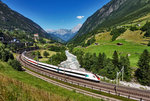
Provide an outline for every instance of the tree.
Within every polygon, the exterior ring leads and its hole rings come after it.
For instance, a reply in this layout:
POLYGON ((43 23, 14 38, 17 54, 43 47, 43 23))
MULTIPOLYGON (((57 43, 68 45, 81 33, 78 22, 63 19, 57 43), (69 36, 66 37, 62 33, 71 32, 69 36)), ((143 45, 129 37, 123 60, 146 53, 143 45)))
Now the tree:
POLYGON ((119 28, 117 29, 113 29, 110 34, 111 36, 112 34, 112 41, 115 41, 117 38, 118 37, 127 30, 124 28, 119 28))
POLYGON ((143 31, 147 31, 150 27, 150 22, 147 21, 145 25, 140 29, 143 31))
POLYGON ((135 26, 131 26, 130 30, 133 31, 135 31, 139 29, 135 26))
POLYGON ((91 60, 90 60, 92 56, 91 55, 90 53, 86 53, 83 58, 83 65, 80 65, 87 70, 90 70, 92 68, 90 67, 92 64, 91 60))
POLYGON ((150 46, 150 40, 148 44, 147 46, 150 46))
POLYGON ((91 71, 95 73, 99 72, 98 71, 98 64, 97 66, 98 62, 98 59, 95 52, 94 54, 93 52, 93 54, 90 59, 91 63, 92 63, 90 67, 91 67, 90 70, 91 71))
POLYGON ((107 63, 103 69, 99 70, 99 74, 105 76, 110 79, 115 79, 116 77, 116 73, 118 70, 118 68, 115 68, 113 64, 111 59, 108 58, 106 61, 107 63))
POLYGON ((96 41, 95 36, 92 37, 92 38, 88 40, 86 44, 85 43, 84 41, 84 45, 82 42, 82 46, 85 47, 86 47, 92 44, 96 41))
POLYGON ((8 64, 12 66, 13 68, 19 71, 22 71, 22 68, 20 62, 15 59, 13 60, 10 59, 8 62, 8 64))
POLYGON ((13 61, 14 57, 13 54, 9 52, 9 59, 12 59, 13 61))
POLYGON ((50 46, 49 50, 52 51, 58 52, 62 52, 66 50, 66 47, 62 46, 50 46))
POLYGON ((84 52, 80 50, 76 50, 73 54, 77 56, 77 59, 82 67, 83 64, 83 60, 84 52))
POLYGON ((150 29, 148 29, 145 34, 144 36, 149 37, 150 37, 150 29))
POLYGON ((119 64, 119 59, 117 51, 114 51, 114 53, 112 59, 113 57, 112 62, 114 65, 114 67, 118 68, 119 64))
POLYGON ((99 53, 98 60, 99 69, 103 69, 105 66, 106 57, 105 53, 101 54, 102 53, 99 53))
POLYGON ((41 55, 40 51, 37 51, 36 54, 38 57, 39 59, 41 56, 41 55))
POLYGON ((142 31, 146 31, 145 35, 143 36, 150 37, 150 22, 146 22, 146 23, 141 29, 142 31))
POLYGON ((1 52, 1 56, 0 56, 2 61, 6 62, 10 59, 14 59, 13 55, 8 51, 6 50, 2 50, 1 52))
POLYGON ((49 55, 50 54, 46 51, 44 51, 43 55, 47 58, 49 55))
POLYGON ((40 43, 45 44, 47 42, 42 38, 40 38, 39 41, 40 43))
POLYGON ((50 57, 48 62, 51 64, 56 65, 57 65, 66 60, 67 58, 65 54, 65 52, 60 52, 62 53, 58 53, 50 57))
POLYGON ((124 80, 129 81, 131 81, 131 75, 132 71, 130 67, 130 62, 128 56, 124 57, 125 56, 121 56, 120 59, 120 67, 119 65, 120 69, 121 70, 124 66, 124 80))
POLYGON ((148 51, 146 50, 144 50, 144 51, 141 55, 139 60, 138 63, 139 68, 136 70, 135 75, 137 78, 137 79, 139 82, 140 83, 144 85, 146 85, 150 86, 150 56, 148 51))

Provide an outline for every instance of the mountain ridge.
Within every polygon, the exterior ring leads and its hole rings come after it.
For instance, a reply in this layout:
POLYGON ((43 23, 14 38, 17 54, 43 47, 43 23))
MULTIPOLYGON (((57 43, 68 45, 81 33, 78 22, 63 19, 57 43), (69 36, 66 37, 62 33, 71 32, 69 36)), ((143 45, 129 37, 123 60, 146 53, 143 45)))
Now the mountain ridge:
POLYGON ((17 29, 24 30, 26 32, 33 33, 31 34, 38 33, 41 35, 39 36, 46 36, 46 31, 44 30, 37 24, 28 18, 17 12, 8 7, 6 4, 1 1, 0 2, 0 28, 3 29, 12 30, 17 29))
POLYGON ((91 16, 88 18, 80 29, 76 36, 70 42, 70 43, 74 43, 78 42, 79 43, 83 42, 86 38, 97 33, 100 30, 106 30, 112 27, 118 26, 122 24, 128 23, 132 23, 132 21, 140 17, 146 15, 144 14, 150 13, 150 0, 116 0, 111 0, 111 1, 98 10, 91 16))
POLYGON ((47 30, 47 33, 51 36, 55 37, 55 36, 67 42, 68 41, 72 39, 77 33, 81 27, 82 25, 83 24, 78 24, 78 25, 71 29, 63 29, 53 30, 51 29, 47 30))

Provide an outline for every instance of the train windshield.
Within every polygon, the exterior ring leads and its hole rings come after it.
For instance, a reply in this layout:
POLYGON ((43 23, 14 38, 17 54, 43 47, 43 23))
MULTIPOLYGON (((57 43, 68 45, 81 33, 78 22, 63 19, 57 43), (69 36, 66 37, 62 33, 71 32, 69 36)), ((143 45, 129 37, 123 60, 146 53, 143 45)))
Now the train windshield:
POLYGON ((99 76, 96 74, 95 75, 98 80, 100 80, 99 76))

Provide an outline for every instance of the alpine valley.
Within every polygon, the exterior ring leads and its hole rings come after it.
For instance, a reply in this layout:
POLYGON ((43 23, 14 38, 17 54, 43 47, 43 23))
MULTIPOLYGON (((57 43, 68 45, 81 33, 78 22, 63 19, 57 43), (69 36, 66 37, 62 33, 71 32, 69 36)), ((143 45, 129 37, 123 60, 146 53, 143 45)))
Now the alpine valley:
MULTIPOLYGON (((63 29, 53 30, 51 29, 47 30, 47 33, 51 36, 55 38, 59 38, 62 40, 65 40, 63 41, 67 42, 73 38, 78 32, 82 25, 83 24, 78 24, 78 25, 71 29, 63 29)), ((60 39, 58 39, 58 40, 59 40, 60 39)))

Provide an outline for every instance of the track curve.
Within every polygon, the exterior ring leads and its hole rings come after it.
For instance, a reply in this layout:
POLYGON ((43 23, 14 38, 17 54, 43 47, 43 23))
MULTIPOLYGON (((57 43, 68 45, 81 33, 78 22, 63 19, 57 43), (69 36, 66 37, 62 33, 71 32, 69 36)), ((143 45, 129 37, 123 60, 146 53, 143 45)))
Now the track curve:
POLYGON ((32 64, 30 64, 25 61, 23 61, 21 56, 20 54, 19 59, 22 65, 24 65, 24 66, 29 68, 34 71, 39 73, 53 78, 58 79, 62 81, 69 82, 67 83, 72 83, 77 85, 89 88, 96 90, 102 91, 105 92, 116 95, 126 97, 132 99, 143 101, 150 101, 150 91, 142 90, 129 87, 121 86, 117 86, 113 84, 106 83, 102 82, 98 83, 85 80, 78 78, 73 77, 62 74, 60 74, 56 72, 50 71, 40 68, 39 67, 32 64), (115 88, 114 90, 115 87, 116 86, 116 90, 115 88))

